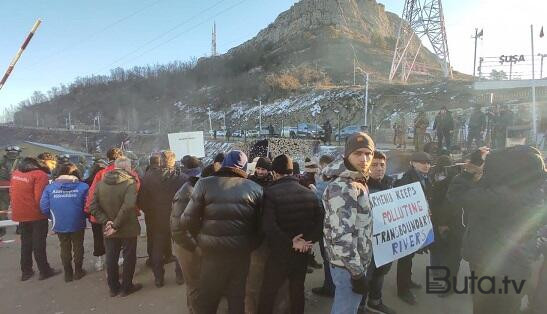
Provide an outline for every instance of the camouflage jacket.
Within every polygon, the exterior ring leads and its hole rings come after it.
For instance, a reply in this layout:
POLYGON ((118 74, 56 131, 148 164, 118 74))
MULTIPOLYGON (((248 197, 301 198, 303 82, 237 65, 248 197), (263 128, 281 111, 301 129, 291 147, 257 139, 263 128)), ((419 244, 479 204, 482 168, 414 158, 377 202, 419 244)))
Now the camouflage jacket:
POLYGON ((323 195, 323 202, 325 210, 324 234, 325 247, 330 264, 346 268, 351 273, 352 277, 359 277, 365 274, 372 257, 372 219, 371 206, 369 200, 368 191, 363 174, 347 169, 343 160, 337 160, 323 170, 323 174, 332 179, 328 185, 323 195))

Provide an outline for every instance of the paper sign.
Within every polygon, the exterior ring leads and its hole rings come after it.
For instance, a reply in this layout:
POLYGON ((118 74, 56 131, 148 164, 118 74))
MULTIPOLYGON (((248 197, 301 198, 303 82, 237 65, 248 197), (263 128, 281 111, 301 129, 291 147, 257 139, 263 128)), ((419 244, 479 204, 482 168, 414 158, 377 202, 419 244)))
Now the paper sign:
POLYGON ((419 182, 371 194, 370 199, 372 205, 373 227, 373 235, 372 239, 374 259, 377 267, 399 259, 426 247, 434 241, 434 236, 432 223, 430 217, 428 203, 419 182))
POLYGON ((205 157, 204 135, 202 130, 196 132, 192 132, 174 133, 168 134, 169 145, 171 150, 176 154, 177 159, 181 159, 183 156, 188 155, 194 156, 200 158, 205 157))

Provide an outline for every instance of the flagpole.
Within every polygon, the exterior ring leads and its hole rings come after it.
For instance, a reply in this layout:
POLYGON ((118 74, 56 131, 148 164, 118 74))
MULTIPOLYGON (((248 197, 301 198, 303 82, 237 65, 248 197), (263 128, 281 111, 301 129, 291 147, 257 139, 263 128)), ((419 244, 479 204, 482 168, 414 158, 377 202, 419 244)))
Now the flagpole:
POLYGON ((533 142, 535 146, 537 143, 537 120, 536 101, 535 80, 535 65, 534 56, 535 58, 534 49, 534 40, 533 23, 531 26, 531 38, 532 60, 532 114, 533 142))

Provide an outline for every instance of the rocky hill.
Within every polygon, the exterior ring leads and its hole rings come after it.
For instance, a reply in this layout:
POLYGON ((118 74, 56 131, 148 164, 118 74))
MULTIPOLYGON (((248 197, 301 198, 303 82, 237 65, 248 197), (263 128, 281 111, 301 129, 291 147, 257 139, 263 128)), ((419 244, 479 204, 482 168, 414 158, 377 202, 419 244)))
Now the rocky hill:
MULTIPOLYGON (((42 104, 28 104, 15 115, 16 124, 46 127, 65 127, 70 112, 71 122, 80 128, 91 127, 99 114, 103 129, 127 130, 159 130, 165 132, 183 129, 208 129, 208 109, 215 115, 226 113, 229 127, 236 129, 255 127, 256 121, 242 119, 238 112, 258 98, 269 104, 286 103, 284 114, 290 113, 293 120, 327 118, 315 115, 311 118, 309 108, 293 107, 294 103, 305 103, 309 95, 342 94, 347 96, 325 98, 323 112, 333 112, 347 104, 338 100, 350 97, 353 104, 362 101, 362 89, 352 87, 354 61, 371 76, 371 95, 379 95, 385 89, 400 19, 394 14, 385 11, 384 6, 373 0, 301 0, 279 15, 275 21, 250 40, 220 56, 200 59, 194 62, 176 62, 166 65, 137 67, 130 69, 113 69, 110 76, 93 76, 80 78, 63 91, 42 104)), ((428 77, 416 77, 413 83, 440 80, 440 69, 435 56, 423 48, 417 60, 433 69, 428 77)), ((381 99, 375 99, 378 106, 382 104, 381 99)), ((357 84, 363 83, 359 75, 357 84)))

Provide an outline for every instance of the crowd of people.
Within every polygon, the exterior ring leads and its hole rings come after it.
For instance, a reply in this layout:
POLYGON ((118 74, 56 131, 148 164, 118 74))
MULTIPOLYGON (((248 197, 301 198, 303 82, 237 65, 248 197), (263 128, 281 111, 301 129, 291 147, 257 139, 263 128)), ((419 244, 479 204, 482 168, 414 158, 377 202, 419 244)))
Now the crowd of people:
MULTIPOLYGON (((10 188, 12 219, 21 225, 21 281, 27 281, 34 275, 33 256, 39 271, 39 281, 62 273, 49 265, 46 250, 49 219, 59 240, 65 282, 79 280, 87 274, 83 266, 85 221, 90 220, 98 268, 105 262, 110 296, 127 296, 141 289, 142 285, 133 281, 136 263, 136 250, 141 228, 138 217, 144 212, 147 240, 148 266, 152 269, 155 286, 161 288, 165 282, 165 263, 175 262, 176 283, 186 285, 187 306, 190 313, 216 313, 222 298, 227 298, 229 313, 273 313, 280 304, 288 304, 289 313, 305 313, 305 279, 315 261, 311 249, 318 242, 323 261, 324 283, 311 291, 315 294, 333 299, 331 313, 397 313, 382 298, 384 278, 391 268, 391 263, 377 268, 372 247, 372 209, 368 194, 419 182, 428 200, 436 241, 416 254, 429 254, 431 266, 445 266, 454 274, 458 273, 462 258, 469 262, 471 270, 482 276, 510 277, 525 280, 532 313, 545 313, 546 271, 544 266, 536 287, 529 282, 532 261, 546 252, 547 210, 544 204, 545 164, 540 152, 528 145, 493 151, 482 148, 468 156, 461 170, 448 154, 435 158, 424 152, 413 152, 408 170, 397 180, 386 174, 388 157, 377 149, 372 138, 361 131, 347 138, 342 157, 306 158, 302 175, 298 163, 284 153, 272 159, 261 157, 254 162, 254 173, 247 173, 249 162, 245 153, 237 150, 217 155, 211 165, 205 165, 196 157, 184 155, 178 168, 173 151, 163 151, 150 157, 150 164, 142 175, 137 174, 121 149, 113 148, 107 152, 107 160, 96 161, 85 181, 76 165, 69 163, 57 165, 55 157, 47 153, 24 158, 11 176, 10 188)), ((473 298, 473 313, 518 313, 522 294, 490 295, 474 293, 473 298)), ((397 296, 411 307, 418 302, 413 290, 423 288, 412 276, 414 253, 397 260, 397 296)), ((439 297, 449 297, 455 290, 448 290, 439 297)))

